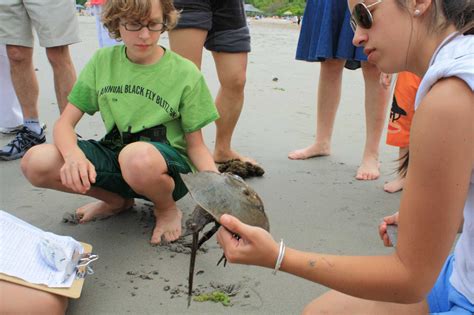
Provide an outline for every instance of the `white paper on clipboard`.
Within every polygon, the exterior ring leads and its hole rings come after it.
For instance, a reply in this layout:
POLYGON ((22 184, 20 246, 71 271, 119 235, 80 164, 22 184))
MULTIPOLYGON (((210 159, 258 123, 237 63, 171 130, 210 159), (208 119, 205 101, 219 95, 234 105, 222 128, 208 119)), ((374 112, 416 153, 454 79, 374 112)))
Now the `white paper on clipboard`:
POLYGON ((0 273, 19 278, 30 283, 37 284, 42 284, 50 287, 65 288, 71 286, 75 278, 75 274, 65 279, 66 270, 57 270, 49 265, 45 260, 41 252, 40 247, 41 242, 46 238, 61 248, 64 253, 65 257, 72 258, 74 252, 82 253, 83 249, 82 245, 71 237, 58 235, 44 231, 4 211, 0 210, 0 273))

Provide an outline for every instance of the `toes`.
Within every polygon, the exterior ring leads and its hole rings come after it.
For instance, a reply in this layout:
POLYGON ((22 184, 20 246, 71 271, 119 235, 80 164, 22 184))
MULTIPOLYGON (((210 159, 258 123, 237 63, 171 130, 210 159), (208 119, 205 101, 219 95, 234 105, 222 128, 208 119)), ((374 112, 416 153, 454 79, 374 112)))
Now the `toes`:
POLYGON ((300 151, 294 151, 290 153, 289 152, 288 158, 294 160, 299 160, 306 159, 306 157, 304 153, 300 151))
POLYGON ((161 232, 161 229, 155 228, 152 235, 150 242, 153 244, 159 244, 161 241, 161 236, 164 234, 162 230, 161 232))
POLYGON ((374 171, 374 172, 362 170, 358 170, 355 177, 358 180, 375 180, 379 178, 379 173, 378 171, 374 171))
POLYGON ((170 242, 177 240, 180 237, 181 233, 180 231, 176 230, 172 231, 166 232, 164 234, 166 240, 170 242))

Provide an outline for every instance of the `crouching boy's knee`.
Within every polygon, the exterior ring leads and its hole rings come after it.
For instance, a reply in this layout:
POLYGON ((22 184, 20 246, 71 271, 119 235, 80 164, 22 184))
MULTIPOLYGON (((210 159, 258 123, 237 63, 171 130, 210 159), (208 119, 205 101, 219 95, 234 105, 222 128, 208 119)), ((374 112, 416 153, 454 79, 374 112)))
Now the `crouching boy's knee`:
POLYGON ((54 174, 58 174, 62 159, 58 151, 54 145, 48 144, 41 144, 33 147, 27 151, 21 161, 21 169, 24 175, 31 184, 35 186, 42 187, 47 183, 54 174))

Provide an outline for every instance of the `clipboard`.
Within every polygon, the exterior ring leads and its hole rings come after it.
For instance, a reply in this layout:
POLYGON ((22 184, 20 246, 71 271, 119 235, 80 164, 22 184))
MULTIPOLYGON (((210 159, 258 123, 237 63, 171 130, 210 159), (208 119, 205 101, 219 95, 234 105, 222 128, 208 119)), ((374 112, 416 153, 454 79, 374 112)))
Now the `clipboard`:
MULTIPOLYGON (((0 272, 0 280, 2 280, 10 282, 28 287, 64 296, 71 298, 76 299, 80 297, 84 282, 85 278, 76 278, 72 283, 71 287, 67 288, 52 288, 45 285, 39 284, 33 284, 25 281, 21 279, 4 274, 0 272)), ((86 243, 80 242, 84 249, 84 253, 92 253, 92 245, 86 243)))

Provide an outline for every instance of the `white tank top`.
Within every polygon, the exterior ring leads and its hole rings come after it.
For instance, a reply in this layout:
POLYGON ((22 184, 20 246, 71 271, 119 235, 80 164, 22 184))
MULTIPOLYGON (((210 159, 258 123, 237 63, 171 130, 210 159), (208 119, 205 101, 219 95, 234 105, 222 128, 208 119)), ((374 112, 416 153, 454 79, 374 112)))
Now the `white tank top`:
MULTIPOLYGON (((451 77, 458 77, 466 82, 470 88, 474 91, 474 35, 461 35, 456 33, 449 36, 443 42, 437 49, 431 59, 429 68, 421 82, 416 96, 415 105, 415 110, 421 101, 435 83, 442 78, 451 77)), ((474 169, 471 174, 470 186, 464 209, 464 222, 463 231, 456 245, 454 252, 455 259, 453 270, 450 281, 454 288, 464 295, 470 302, 474 304, 474 169)))

